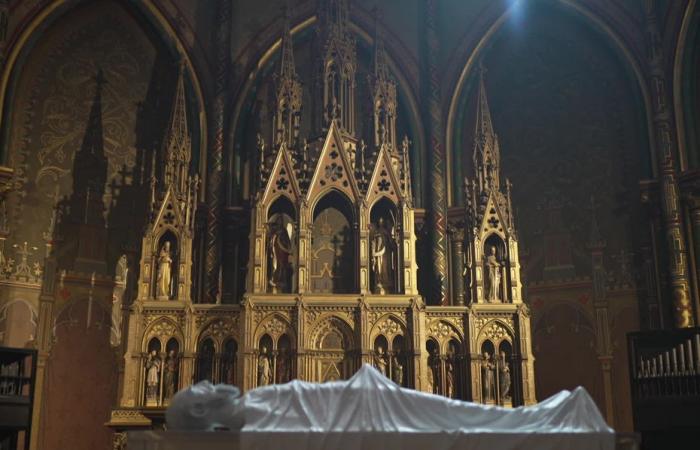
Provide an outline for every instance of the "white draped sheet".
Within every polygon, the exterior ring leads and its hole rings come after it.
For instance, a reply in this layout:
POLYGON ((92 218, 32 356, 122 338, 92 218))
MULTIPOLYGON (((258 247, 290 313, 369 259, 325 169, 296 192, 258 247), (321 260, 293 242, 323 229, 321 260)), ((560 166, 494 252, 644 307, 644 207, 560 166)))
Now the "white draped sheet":
POLYGON ((184 443, 201 435, 206 448, 212 450, 254 449, 357 450, 422 449, 503 450, 527 449, 540 450, 611 450, 615 449, 615 432, 607 426, 595 404, 583 388, 561 392, 536 405, 510 409, 459 401, 400 387, 366 364, 349 380, 320 384, 297 381, 254 389, 244 395, 241 402, 246 422, 240 433, 167 432, 147 435, 135 433, 129 437, 129 450, 193 449, 192 445, 184 443), (187 446, 178 447, 177 442, 187 446))

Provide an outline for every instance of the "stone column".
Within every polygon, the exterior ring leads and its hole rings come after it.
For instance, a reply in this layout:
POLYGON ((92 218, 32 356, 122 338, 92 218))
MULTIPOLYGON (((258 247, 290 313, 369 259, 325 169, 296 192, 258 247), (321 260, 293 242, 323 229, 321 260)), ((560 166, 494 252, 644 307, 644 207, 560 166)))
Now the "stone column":
MULTIPOLYGON (((700 197, 692 196, 687 203, 689 208, 691 229, 691 238, 694 257, 694 263, 696 274, 696 279, 700 284, 700 197)), ((700 312, 700 298, 695 298, 695 319, 697 323, 700 312)))
POLYGON ((221 260, 221 214, 225 196, 223 191, 224 147, 226 121, 225 112, 226 97, 229 77, 231 14, 231 0, 219 0, 216 33, 216 68, 214 104, 212 109, 211 138, 209 149, 209 161, 206 200, 208 212, 207 223, 205 264, 206 270, 206 295, 208 303, 216 303, 220 296, 219 283, 221 260))
POLYGON ((431 256, 433 267, 431 277, 431 291, 435 292, 430 301, 435 304, 445 305, 449 303, 447 264, 446 229, 447 206, 445 172, 445 153, 443 135, 443 126, 441 96, 440 90, 441 72, 436 58, 439 53, 439 43, 436 16, 437 0, 425 0, 424 18, 425 24, 425 52, 427 64, 423 72, 423 80, 424 99, 427 134, 429 138, 428 151, 430 158, 430 170, 429 174, 431 207, 429 211, 431 256))
POLYGON ((453 296, 453 304, 461 306, 464 305, 465 297, 464 266, 464 229, 456 226, 451 226, 449 229, 452 253, 451 262, 452 290, 453 296))
POLYGON ((695 321, 693 314, 689 287, 687 261, 686 242, 682 229, 678 183, 676 171, 675 155, 677 150, 672 131, 671 114, 669 109, 670 99, 666 89, 663 51, 656 10, 656 2, 652 0, 644 0, 644 11, 646 15, 646 29, 650 91, 652 97, 654 142, 657 159, 661 199, 662 219, 665 230, 668 259, 668 277, 673 303, 674 324, 678 328, 692 327, 695 321))

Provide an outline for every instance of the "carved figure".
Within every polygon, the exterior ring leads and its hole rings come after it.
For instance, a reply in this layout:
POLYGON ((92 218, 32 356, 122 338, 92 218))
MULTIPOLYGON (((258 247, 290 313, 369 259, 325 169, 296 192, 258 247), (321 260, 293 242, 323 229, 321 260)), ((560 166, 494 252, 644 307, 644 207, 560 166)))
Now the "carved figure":
POLYGON ((165 241, 160 251, 158 259, 158 270, 156 291, 157 293, 157 298, 162 299, 169 299, 171 295, 172 269, 171 271, 172 262, 172 258, 169 241, 165 241))
POLYGON ((441 381, 440 366, 440 358, 435 348, 429 358, 429 366, 430 372, 432 376, 433 381, 432 386, 432 392, 435 394, 440 394, 441 381))
POLYGON ((178 359, 175 350, 170 350, 167 357, 165 361, 164 374, 164 399, 171 399, 174 395, 176 391, 176 377, 178 369, 178 359))
POLYGON ((445 370, 446 368, 446 396, 449 398, 454 398, 454 387, 455 383, 454 376, 454 362, 449 356, 446 360, 445 370))
POLYGON ((499 300, 499 289, 501 278, 501 265, 498 260, 496 254, 496 248, 493 246, 490 247, 490 253, 487 255, 485 265, 488 270, 488 279, 489 281, 487 297, 487 301, 491 302, 495 302, 499 300))
POLYGON ((290 230, 285 228, 284 220, 282 215, 278 215, 276 220, 271 226, 271 232, 269 242, 269 247, 271 266, 271 271, 269 284, 272 286, 273 293, 282 292, 290 292, 289 280, 289 276, 291 272, 290 257, 292 253, 291 235, 290 230))
POLYGON ((158 403, 161 363, 156 350, 152 350, 149 354, 146 363, 146 399, 147 403, 158 403))
POLYGON ((504 351, 500 353, 501 358, 499 366, 499 375, 500 401, 502 402, 510 398, 511 376, 509 366, 506 360, 506 355, 504 351))
POLYGON ((482 382, 482 396, 483 400, 487 402, 493 400, 494 382, 494 376, 493 372, 494 366, 491 360, 490 356, 488 352, 484 352, 483 357, 481 364, 482 382))
POLYGON ((267 348, 263 347, 260 354, 258 358, 258 386, 266 386, 272 383, 271 375, 272 377, 271 367, 269 358, 267 354, 267 348))
POLYGON ((398 357, 394 356, 393 360, 392 369, 392 378, 395 383, 399 385, 403 385, 404 372, 404 368, 400 361, 398 357))
POLYGON ((277 357, 276 372, 277 370, 277 383, 285 383, 290 381, 290 375, 289 354, 285 348, 281 348, 277 357))
POLYGON ((384 376, 388 377, 389 375, 387 372, 387 363, 386 356, 384 352, 384 348, 380 345, 377 349, 375 356, 375 366, 384 376))
POLYGON ((372 230, 371 243, 372 269, 374 276, 375 292, 381 295, 385 294, 385 287, 390 286, 395 268, 393 262, 393 244, 394 236, 393 226, 391 231, 386 228, 386 224, 384 218, 380 217, 377 224, 372 230))

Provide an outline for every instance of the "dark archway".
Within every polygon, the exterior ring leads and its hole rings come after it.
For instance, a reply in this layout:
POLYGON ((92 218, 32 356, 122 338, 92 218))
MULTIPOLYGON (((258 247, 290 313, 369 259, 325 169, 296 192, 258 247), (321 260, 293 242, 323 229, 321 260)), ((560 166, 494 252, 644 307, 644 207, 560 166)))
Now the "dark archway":
POLYGON ((310 275, 311 292, 322 293, 349 293, 357 291, 358 281, 357 276, 358 259, 356 215, 355 208, 347 197, 336 190, 332 190, 318 201, 314 208, 311 246, 312 250, 312 265, 310 275))

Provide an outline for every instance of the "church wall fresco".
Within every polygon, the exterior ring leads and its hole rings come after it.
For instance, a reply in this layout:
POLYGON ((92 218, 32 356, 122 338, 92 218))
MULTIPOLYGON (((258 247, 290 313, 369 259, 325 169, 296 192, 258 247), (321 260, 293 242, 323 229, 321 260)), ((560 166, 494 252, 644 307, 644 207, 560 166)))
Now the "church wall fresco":
MULTIPOLYGON (((94 76, 101 67, 108 82, 102 99, 105 152, 109 160, 108 180, 116 179, 122 166, 133 166, 136 159, 136 112, 147 91, 156 49, 132 18, 114 2, 103 1, 78 10, 49 29, 34 49, 24 68, 12 101, 22 108, 14 108, 9 119, 14 126, 8 140, 9 165, 15 168, 21 185, 11 211, 10 227, 14 230, 9 244, 26 242, 43 248, 43 233, 49 230, 53 207, 58 199, 71 193, 73 155, 81 145, 94 92, 94 76)), ((106 195, 105 206, 109 206, 112 197, 106 195)))

